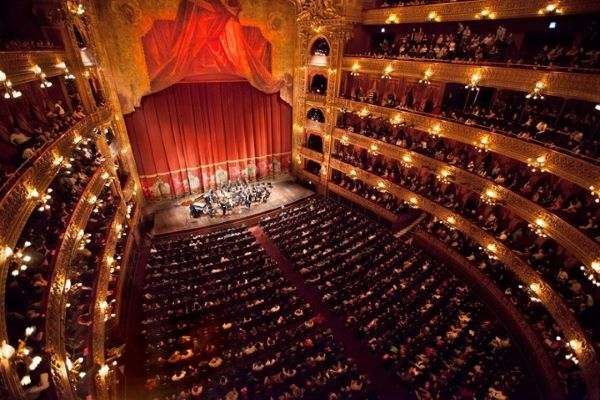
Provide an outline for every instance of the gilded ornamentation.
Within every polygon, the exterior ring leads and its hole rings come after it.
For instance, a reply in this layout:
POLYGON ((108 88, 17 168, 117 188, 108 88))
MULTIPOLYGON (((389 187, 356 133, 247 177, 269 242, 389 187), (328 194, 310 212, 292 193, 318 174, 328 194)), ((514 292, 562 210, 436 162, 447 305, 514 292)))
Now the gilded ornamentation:
MULTIPOLYGON (((569 340, 574 339, 583 343, 576 355, 579 359, 582 372, 589 393, 598 393, 599 385, 598 373, 600 367, 593 344, 589 340, 583 328, 557 293, 526 263, 500 241, 462 216, 452 211, 398 185, 389 182, 389 191, 398 198, 407 201, 412 198, 416 198, 419 208, 444 221, 450 217, 454 218, 456 228, 461 231, 484 248, 493 248, 495 256, 526 285, 536 284, 539 289, 536 294, 552 316, 557 322, 569 340)), ((367 183, 375 186, 382 179, 375 175, 335 159, 331 159, 331 167, 347 174, 352 170, 358 171, 357 177, 367 183)))
MULTIPOLYGON (((501 186, 496 186, 497 197, 503 200, 503 207, 508 208, 529 223, 534 223, 538 218, 542 218, 546 224, 545 230, 547 234, 565 247, 568 251, 589 267, 595 259, 600 258, 600 245, 578 229, 556 215, 528 199, 501 186)), ((379 153, 386 157, 400 161, 404 155, 410 155, 414 166, 427 169, 431 171, 445 170, 450 172, 457 183, 466 187, 479 194, 483 194, 494 183, 480 176, 412 151, 354 133, 345 131, 338 128, 334 130, 334 137, 340 139, 345 136, 349 143, 368 150, 373 143, 377 143, 379 153)))
MULTIPOLYGON (((435 13, 441 21, 466 21, 478 19, 476 15, 486 8, 493 8, 496 19, 532 17, 538 17, 538 10, 544 7, 549 3, 545 0, 533 0, 526 2, 514 0, 500 1, 477 0, 472 1, 452 3, 454 2, 406 7, 394 7, 365 10, 362 15, 364 24, 385 25, 391 13, 402 23, 409 23, 428 22, 430 13, 435 13)), ((593 13, 598 11, 598 2, 594 0, 562 0, 560 3, 565 15, 593 13)))
MULTIPOLYGON (((540 154, 545 154, 547 172, 556 175, 579 185, 584 188, 588 188, 595 183, 600 175, 600 167, 585 161, 554 150, 515 138, 504 135, 486 131, 490 144, 490 151, 496 152, 527 164, 528 159, 535 158, 540 154)), ((353 110, 357 112, 366 108, 371 115, 389 118, 399 115, 403 120, 417 129, 426 132, 435 124, 440 125, 441 131, 440 135, 469 145, 478 141, 481 135, 481 129, 462 124, 438 119, 434 117, 407 111, 403 111, 341 99, 337 99, 336 104, 338 108, 353 110)))
POLYGON ((594 74, 588 74, 558 71, 548 71, 506 66, 479 66, 461 62, 451 63, 436 62, 432 60, 401 60, 379 59, 356 57, 345 57, 343 63, 343 71, 350 71, 357 62, 360 66, 362 74, 380 75, 382 70, 390 65, 393 71, 390 76, 412 77, 417 80, 423 77, 423 71, 430 70, 437 81, 446 82, 465 83, 476 73, 479 77, 480 85, 491 87, 520 91, 526 93, 530 92, 538 81, 545 81, 544 91, 546 95, 558 96, 570 99, 578 99, 595 102, 599 102, 600 82, 600 77, 594 74))
POLYGON ((49 292, 46 314, 46 346, 50 355, 51 363, 51 377, 59 399, 66 400, 76 399, 77 397, 68 379, 68 373, 65 362, 66 358, 64 339, 66 304, 67 297, 65 294, 67 277, 71 263, 71 259, 76 250, 79 239, 78 234, 86 225, 95 203, 89 201, 93 196, 97 197, 104 187, 105 179, 101 176, 110 171, 111 160, 107 160, 95 173, 88 183, 76 205, 71 217, 66 231, 59 245, 49 286, 49 292))

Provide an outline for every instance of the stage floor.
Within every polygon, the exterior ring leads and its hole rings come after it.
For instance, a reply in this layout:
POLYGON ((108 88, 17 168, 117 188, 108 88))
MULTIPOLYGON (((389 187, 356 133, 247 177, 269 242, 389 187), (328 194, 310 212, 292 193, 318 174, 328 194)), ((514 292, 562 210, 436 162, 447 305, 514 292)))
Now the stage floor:
POLYGON ((198 197, 198 194, 174 200, 162 202, 150 205, 144 210, 144 214, 148 215, 154 213, 154 220, 153 235, 161 235, 175 233, 182 231, 206 228, 212 226, 250 217, 267 212, 268 212, 311 196, 314 192, 296 183, 291 178, 285 180, 273 181, 273 188, 268 203, 252 204, 250 209, 243 207, 239 207, 234 210, 232 214, 224 216, 218 215, 212 218, 205 216, 194 218, 190 217, 189 207, 181 205, 184 201, 193 199, 198 197))

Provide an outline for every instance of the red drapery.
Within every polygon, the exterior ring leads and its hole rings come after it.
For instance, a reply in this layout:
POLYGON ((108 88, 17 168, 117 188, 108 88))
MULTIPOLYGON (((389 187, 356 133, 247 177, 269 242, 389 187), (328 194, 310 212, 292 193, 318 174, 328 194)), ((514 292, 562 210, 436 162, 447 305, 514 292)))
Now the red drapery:
POLYGON ((275 80, 270 72, 271 50, 270 44, 263 36, 258 28, 242 26, 237 17, 240 7, 236 0, 182 0, 175 21, 156 20, 153 27, 143 38, 144 51, 151 83, 151 92, 157 92, 179 82, 200 82, 234 80, 247 80, 253 86, 265 93, 276 93, 283 87, 283 81, 275 80))
POLYGON ((186 194, 201 192, 229 179, 234 180, 240 177, 246 177, 250 180, 267 177, 289 171, 291 142, 292 116, 291 107, 281 100, 277 94, 262 93, 246 82, 228 82, 224 83, 188 83, 174 85, 165 90, 143 98, 141 109, 126 116, 125 120, 145 195, 151 199, 179 197, 186 194))

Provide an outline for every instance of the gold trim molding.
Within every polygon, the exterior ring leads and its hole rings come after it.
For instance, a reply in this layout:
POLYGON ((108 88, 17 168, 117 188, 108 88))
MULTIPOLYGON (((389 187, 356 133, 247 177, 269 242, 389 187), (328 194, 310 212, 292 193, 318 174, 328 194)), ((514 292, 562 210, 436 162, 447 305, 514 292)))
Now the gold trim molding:
POLYGON ((409 155, 414 166, 426 169, 434 173, 444 170, 450 173, 453 182, 466 187, 479 194, 485 193, 488 189, 492 189, 497 195, 500 205, 512 211, 527 222, 535 225, 538 218, 545 222, 544 231, 563 246, 574 256, 590 268, 593 261, 600 258, 600 245, 575 227, 555 214, 548 211, 536 203, 500 185, 462 169, 409 150, 384 142, 355 133, 349 132, 336 128, 333 137, 340 140, 345 136, 349 144, 355 145, 368 150, 372 144, 376 144, 378 148, 378 153, 390 159, 402 161, 402 156, 409 155))
MULTIPOLYGON (((415 6, 378 8, 363 11, 362 18, 364 25, 381 25, 386 24, 390 15, 394 14, 397 18, 398 23, 404 24, 409 23, 430 22, 430 13, 434 12, 441 22, 477 20, 476 14, 480 13, 483 9, 487 9, 495 13, 495 19, 501 19, 535 17, 539 17, 538 11, 548 5, 548 1, 542 0, 519 1, 515 0, 478 0, 474 1, 454 2, 415 6)), ((572 15, 599 12, 600 4, 595 0, 561 0, 560 5, 564 15, 572 15)))
POLYGON ((439 125, 440 129, 439 135, 465 144, 472 145, 483 137, 487 137, 490 151, 495 152, 525 163, 529 160, 542 156, 546 159, 546 171, 574 183, 586 189, 593 185, 598 187, 600 183, 600 167, 585 161, 551 149, 516 138, 454 122, 447 121, 430 116, 408 111, 392 109, 338 98, 336 104, 339 108, 343 108, 358 112, 365 110, 372 115, 386 118, 399 117, 407 123, 413 125, 417 130, 428 132, 434 125, 439 125))
MULTIPOLYGON (((386 182, 388 191, 400 199, 413 204, 410 199, 416 199, 416 206, 443 221, 447 221, 449 216, 455 219, 454 226, 484 248, 494 248, 494 255, 528 287, 533 284, 537 285, 536 295, 558 324, 568 340, 577 340, 581 345, 575 352, 579 362, 590 399, 598 400, 600 385, 600 367, 593 344, 588 338, 583 328, 562 300, 559 294, 526 263, 500 241, 462 216, 434 202, 391 182, 386 182)), ((373 186, 377 186, 378 182, 383 181, 380 177, 332 158, 330 166, 348 175, 351 170, 355 170, 357 178, 373 186)))
POLYGON ((56 66, 58 63, 66 61, 66 56, 64 51, 60 50, 40 50, 38 51, 0 51, 0 70, 5 73, 14 86, 24 84, 38 79, 32 70, 34 65, 39 65, 48 78, 65 74, 64 70, 56 66))
MULTIPOLYGON (((100 366, 104 366, 106 362, 105 351, 106 325, 105 320, 106 315, 112 308, 111 306, 105 307, 103 305, 107 297, 110 274, 110 270, 115 262, 114 256, 118 239, 126 219, 126 205, 122 198, 119 206, 115 213, 113 220, 109 228, 109 235, 106 241, 96 282, 96 290, 94 300, 94 308, 92 328, 92 353, 94 364, 100 366)), ((96 373, 95 382, 96 382, 95 389, 96 399, 101 400, 109 400, 109 381, 107 376, 100 376, 96 373)))
POLYGON ((88 183, 77 203, 58 249, 50 282, 46 315, 46 346, 50 355, 50 370, 57 396, 62 400, 75 400, 77 396, 70 382, 66 365, 65 336, 66 292, 66 283, 72 259, 80 239, 80 233, 85 227, 95 205, 93 199, 100 195, 106 180, 103 176, 106 172, 113 176, 113 160, 106 160, 97 170, 88 183))
POLYGON ((431 60, 406 60, 345 56, 343 62, 342 71, 352 71, 354 65, 358 65, 361 73, 379 76, 386 67, 391 66, 392 70, 390 75, 394 77, 409 77, 418 80, 422 78, 425 71, 429 70, 432 72, 431 81, 466 84, 475 75, 480 75, 479 86, 513 90, 528 93, 532 91, 538 81, 544 82, 544 95, 557 96, 569 99, 578 99, 596 103, 600 102, 600 75, 527 68, 509 65, 503 66, 488 66, 457 62, 444 63, 431 60))

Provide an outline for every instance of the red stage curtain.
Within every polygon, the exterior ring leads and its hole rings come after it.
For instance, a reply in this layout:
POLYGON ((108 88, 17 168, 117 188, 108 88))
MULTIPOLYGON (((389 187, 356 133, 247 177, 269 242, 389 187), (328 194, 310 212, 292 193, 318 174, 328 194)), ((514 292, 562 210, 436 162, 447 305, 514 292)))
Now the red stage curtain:
POLYGON ((276 93, 283 87, 283 81, 275 80, 270 72, 271 47, 258 28, 241 26, 237 16, 241 6, 234 0, 182 0, 177 17, 175 21, 156 20, 153 27, 143 38, 145 55, 151 82, 151 92, 157 92, 179 82, 235 81, 246 80, 253 86, 265 93, 276 93))
POLYGON ((125 120, 145 195, 151 199, 175 197, 204 191, 228 179, 234 180, 245 176, 251 180, 289 171, 291 142, 292 116, 291 107, 281 100, 277 94, 262 93, 246 82, 229 82, 225 83, 188 83, 174 85, 160 92, 143 98, 141 110, 125 116, 125 120))

